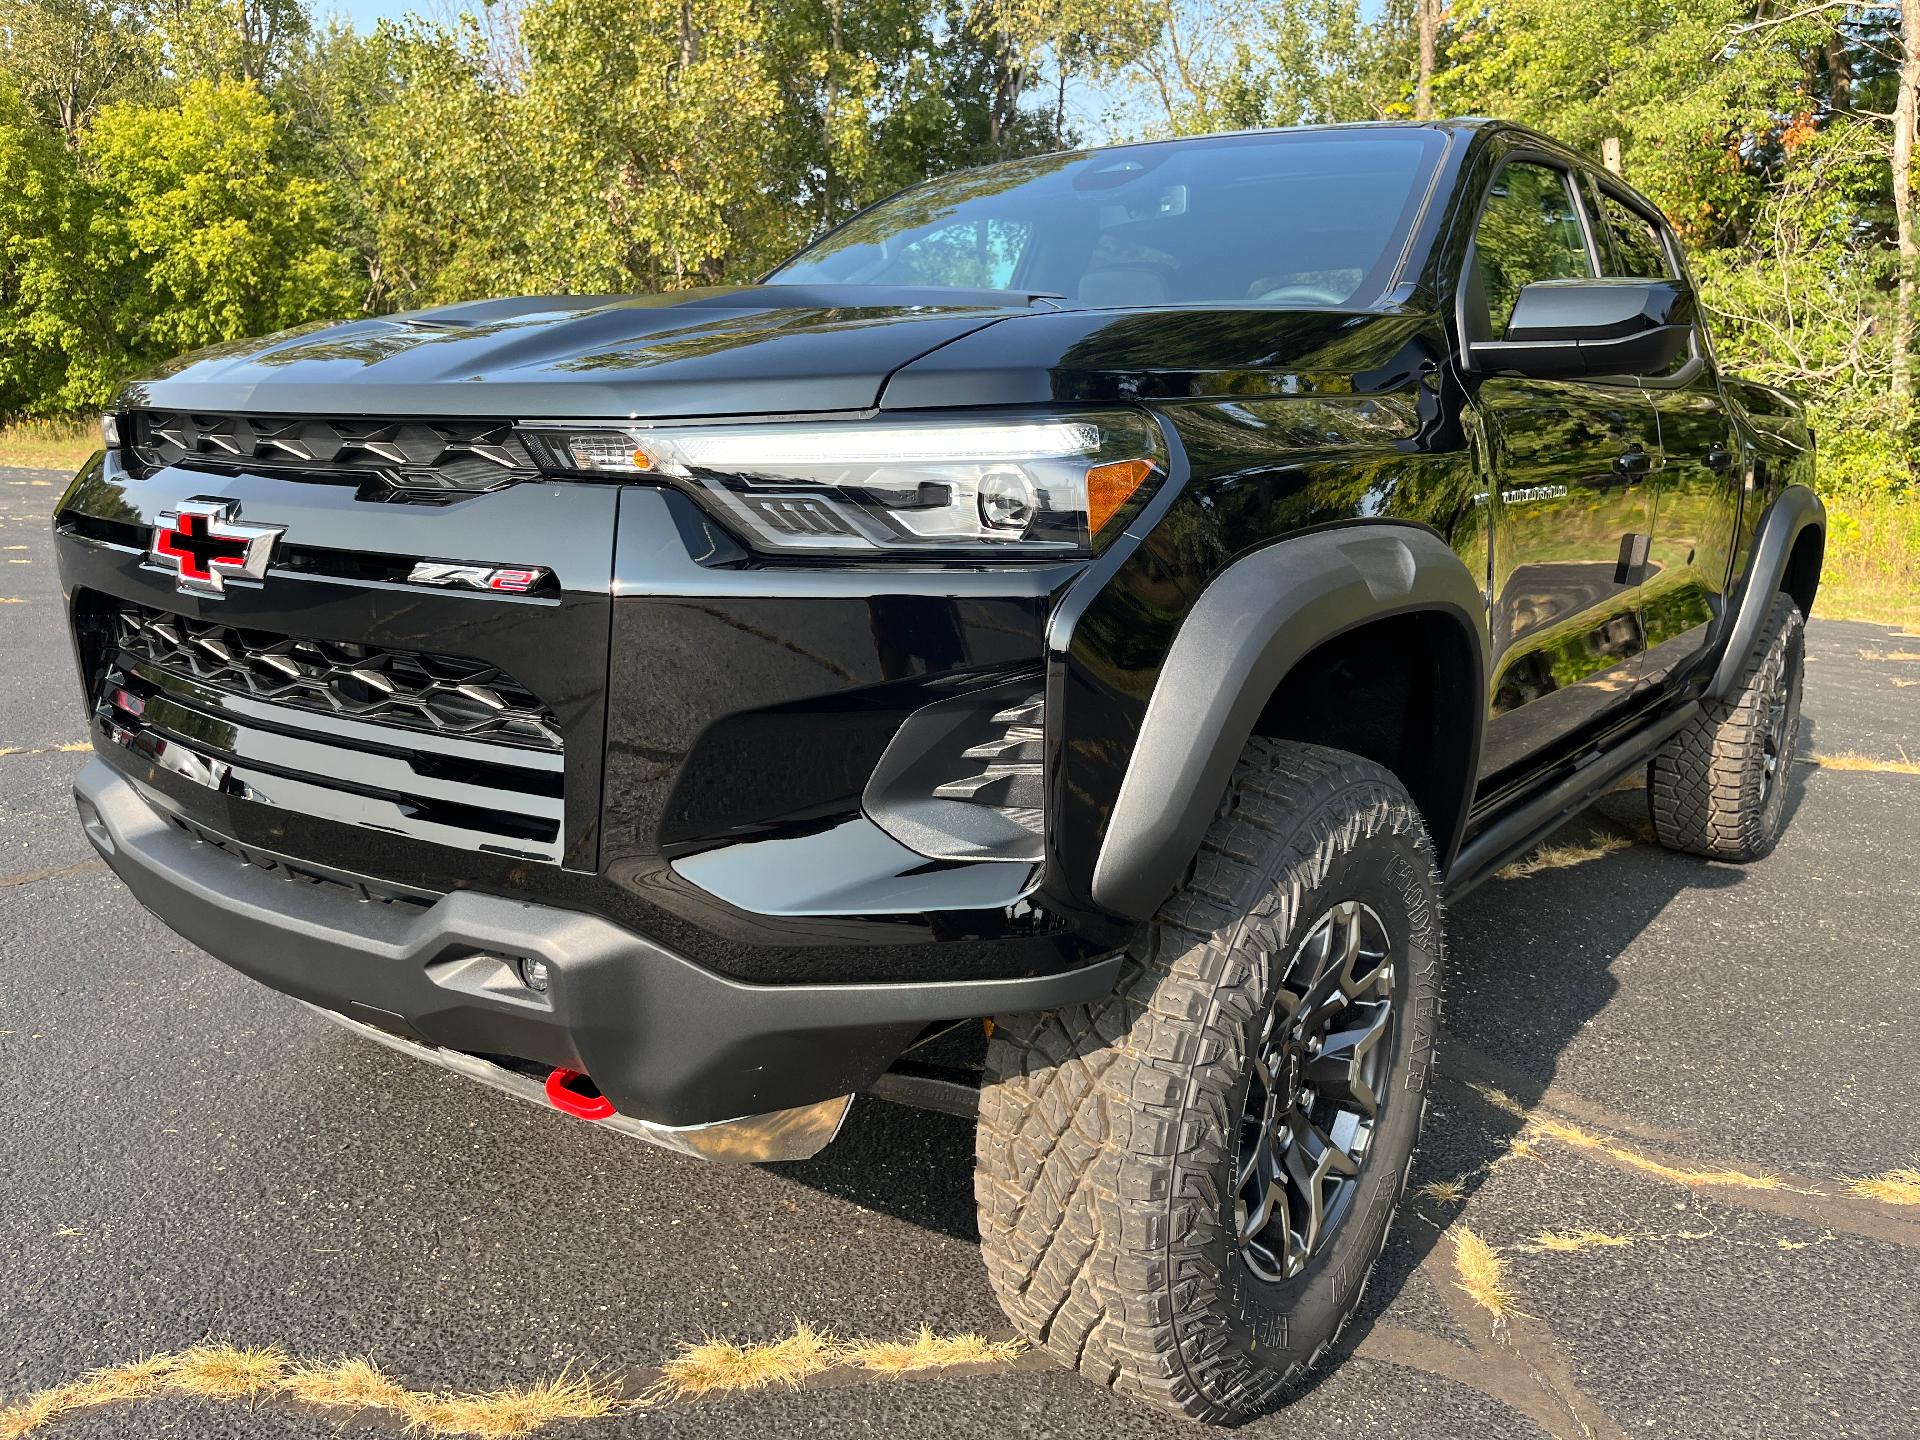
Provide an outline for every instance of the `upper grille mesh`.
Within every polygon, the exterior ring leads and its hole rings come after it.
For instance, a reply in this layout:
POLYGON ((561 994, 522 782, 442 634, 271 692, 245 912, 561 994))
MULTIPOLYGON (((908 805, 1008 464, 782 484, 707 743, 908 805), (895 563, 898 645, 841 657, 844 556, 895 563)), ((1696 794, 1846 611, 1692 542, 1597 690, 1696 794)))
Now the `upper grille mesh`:
POLYGON ((130 417, 135 458, 147 467, 186 463, 202 469, 304 472, 319 477, 378 479, 402 491, 476 492, 496 489, 536 475, 538 470, 509 423, 481 420, 434 420, 208 414, 156 410, 136 412, 130 417))
POLYGON ((121 653, 211 686, 281 704, 422 731, 560 750, 563 737, 554 716, 535 696, 497 667, 467 658, 392 650, 368 645, 288 637, 127 606, 114 617, 121 653))

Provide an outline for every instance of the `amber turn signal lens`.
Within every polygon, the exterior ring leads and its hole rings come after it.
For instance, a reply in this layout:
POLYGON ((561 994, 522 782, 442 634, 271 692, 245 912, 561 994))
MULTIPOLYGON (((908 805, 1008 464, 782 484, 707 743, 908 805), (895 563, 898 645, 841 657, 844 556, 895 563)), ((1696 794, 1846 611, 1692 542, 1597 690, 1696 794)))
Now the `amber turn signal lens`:
POLYGON ((1090 468, 1087 473, 1088 519, 1090 532, 1097 535, 1153 473, 1153 463, 1144 459, 1133 459, 1103 464, 1090 468))

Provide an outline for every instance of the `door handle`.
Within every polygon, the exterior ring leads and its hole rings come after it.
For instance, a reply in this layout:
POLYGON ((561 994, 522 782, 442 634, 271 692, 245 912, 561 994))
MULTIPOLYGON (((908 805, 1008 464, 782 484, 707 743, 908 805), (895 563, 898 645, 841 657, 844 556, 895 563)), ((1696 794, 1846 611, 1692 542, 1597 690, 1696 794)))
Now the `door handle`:
POLYGON ((1643 449, 1636 448, 1620 455, 1613 461, 1613 468, 1616 473, 1624 477, 1630 482, 1642 478, 1651 472, 1654 464, 1651 455, 1643 449))
POLYGON ((1709 469, 1719 473, 1732 467, 1737 458, 1734 453, 1719 445, 1715 445, 1704 454, 1703 463, 1709 469))

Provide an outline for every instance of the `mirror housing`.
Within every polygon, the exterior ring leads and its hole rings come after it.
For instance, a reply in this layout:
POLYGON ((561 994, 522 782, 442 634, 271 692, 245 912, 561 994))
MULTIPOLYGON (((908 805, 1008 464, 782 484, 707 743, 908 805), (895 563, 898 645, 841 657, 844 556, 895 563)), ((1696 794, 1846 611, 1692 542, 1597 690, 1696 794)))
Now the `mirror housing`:
POLYGON ((1473 369, 1542 378, 1642 375, 1667 370, 1686 353, 1696 317, 1693 294, 1677 280, 1576 279, 1536 281, 1521 288, 1504 336, 1499 340, 1469 342, 1469 358, 1473 369))

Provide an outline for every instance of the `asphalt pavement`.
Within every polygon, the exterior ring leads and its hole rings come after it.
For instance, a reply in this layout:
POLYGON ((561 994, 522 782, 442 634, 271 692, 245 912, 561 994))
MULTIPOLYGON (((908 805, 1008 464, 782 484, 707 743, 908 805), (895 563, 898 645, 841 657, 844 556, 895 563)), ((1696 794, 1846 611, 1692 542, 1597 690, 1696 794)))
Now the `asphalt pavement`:
MULTIPOLYGON (((0 774, 8 799, 0 849, 0 1403, 89 1370, 215 1338, 317 1360, 367 1354, 409 1387, 462 1392, 540 1381, 573 1364, 642 1371, 701 1335, 771 1340, 801 1320, 844 1336, 1005 1330, 974 1249, 968 1124, 863 1100, 838 1143, 811 1163, 758 1169, 706 1168, 514 1101, 351 1037, 207 958, 146 915, 93 857, 72 816, 68 785, 84 758, 82 705, 61 621, 46 520, 60 476, 0 469, 0 774)), ((1848 1194, 1845 1180, 1920 1164, 1920 775, 1817 765, 1813 756, 1920 757, 1920 640, 1879 626, 1817 621, 1810 628, 1805 737, 1785 840, 1765 862, 1734 868, 1669 854, 1637 838, 1644 797, 1618 792, 1566 828, 1635 842, 1594 859, 1488 884, 1453 908, 1443 1073, 1414 1180, 1441 1193, 1410 1198, 1342 1351, 1289 1409, 1246 1428, 1251 1436, 1912 1436, 1920 1433, 1920 1210, 1848 1194), (1505 1261, 1512 1311, 1499 1322, 1456 1284, 1455 1239, 1470 1228, 1505 1261)), ((1196 1432, 1033 1360, 943 1377, 852 1379, 635 1411, 542 1432, 585 1439, 753 1433, 1172 1436, 1196 1432)), ((325 1436, 359 1432, 361 1421, 296 1409, 172 1397, 79 1413, 45 1426, 46 1436, 325 1436)))

